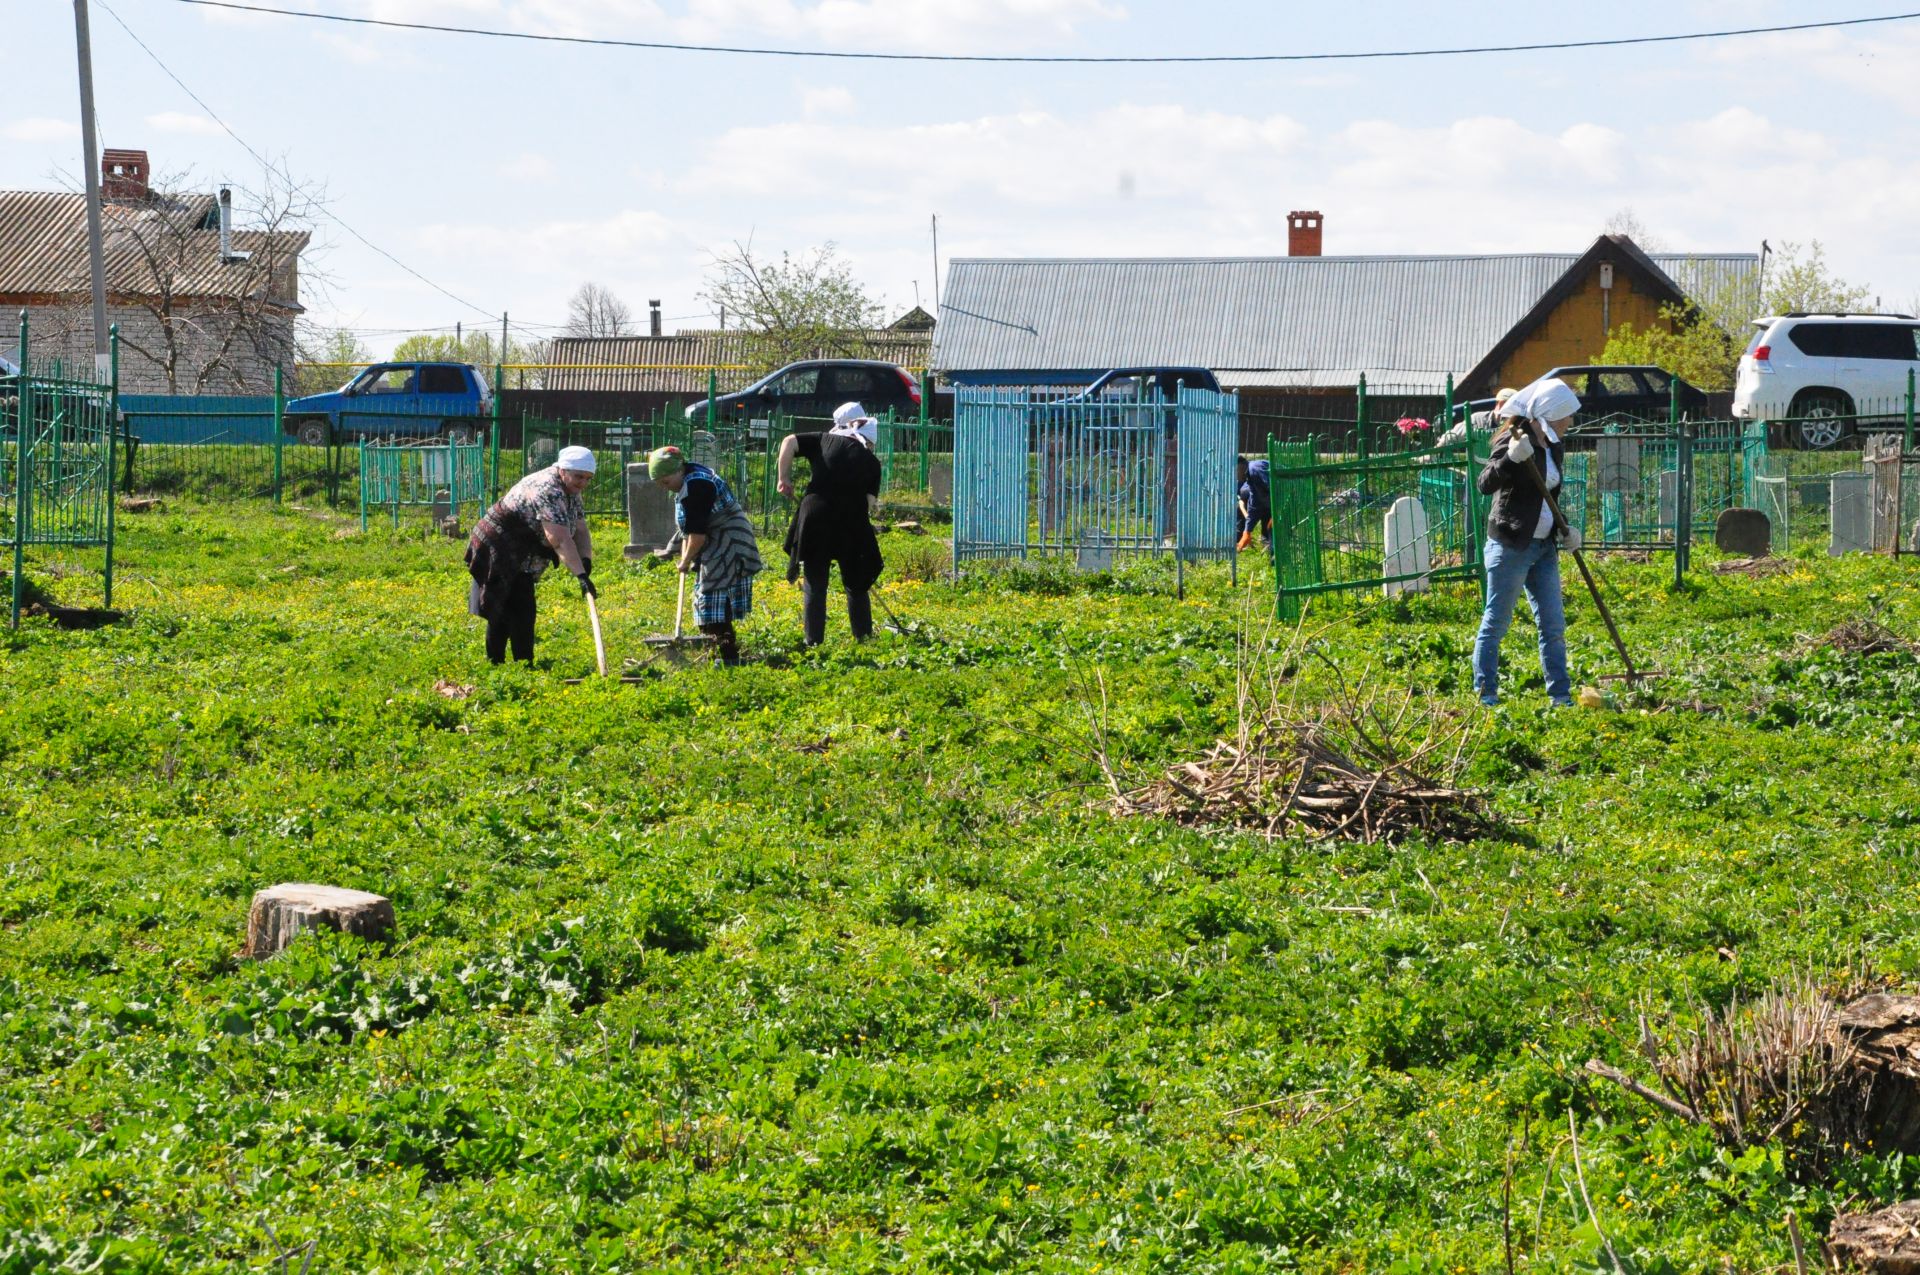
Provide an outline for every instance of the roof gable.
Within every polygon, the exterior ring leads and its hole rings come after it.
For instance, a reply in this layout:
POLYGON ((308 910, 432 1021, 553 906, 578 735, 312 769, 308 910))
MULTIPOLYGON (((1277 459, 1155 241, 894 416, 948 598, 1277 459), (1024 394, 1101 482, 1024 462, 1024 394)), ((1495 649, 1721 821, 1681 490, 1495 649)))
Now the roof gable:
MULTIPOLYGON (((1350 385, 1364 371, 1373 386, 1431 389, 1479 364, 1593 248, 1586 253, 1182 259, 955 259, 949 269, 933 351, 935 366, 950 372, 1085 372, 1133 364, 1182 364, 1210 367, 1228 384, 1350 385)), ((1758 268, 1754 254, 1648 257, 1634 247, 1635 266, 1679 293, 1670 272, 1750 272, 1758 268)))

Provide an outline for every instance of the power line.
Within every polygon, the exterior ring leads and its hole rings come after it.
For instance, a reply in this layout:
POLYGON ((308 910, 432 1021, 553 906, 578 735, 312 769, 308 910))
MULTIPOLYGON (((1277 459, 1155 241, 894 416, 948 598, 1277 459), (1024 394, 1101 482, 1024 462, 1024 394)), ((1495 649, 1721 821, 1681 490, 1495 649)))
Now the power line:
POLYGON ((985 55, 798 49, 676 43, 536 33, 394 20, 269 7, 228 0, 177 0, 192 5, 358 25, 541 42, 677 52, 800 58, 916 62, 1077 64, 1182 64, 1271 63, 1415 58, 1602 48, 1706 40, 1882 24, 1920 18, 1919 12, 1674 34, 1518 44, 1349 52, 1180 55, 985 55))
MULTIPOLYGON (((290 175, 265 158, 242 138, 166 65, 104 0, 94 0, 154 63, 230 137, 269 172, 278 174, 292 188, 294 184, 290 175)), ((466 308, 492 319, 501 317, 460 297, 400 260, 389 252, 375 244, 322 204, 315 203, 315 210, 340 227, 366 247, 426 285, 466 308)))

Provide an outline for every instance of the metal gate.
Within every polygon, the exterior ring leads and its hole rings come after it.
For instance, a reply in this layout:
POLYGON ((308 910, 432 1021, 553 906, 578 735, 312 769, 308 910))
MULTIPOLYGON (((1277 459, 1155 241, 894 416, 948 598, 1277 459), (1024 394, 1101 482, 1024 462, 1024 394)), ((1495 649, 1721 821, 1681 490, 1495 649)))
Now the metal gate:
POLYGON ((1182 562, 1202 558, 1233 559, 1234 461, 1238 430, 1237 398, 1229 394, 1182 388, 1176 402, 1148 398, 1108 401, 1036 400, 1023 390, 962 388, 956 392, 953 550, 956 569, 969 558, 1024 557, 1034 553, 1169 552, 1182 562))
POLYGON ((35 362, 30 352, 28 321, 23 311, 19 331, 19 374, 0 378, 0 545, 12 550, 11 625, 17 629, 25 584, 25 550, 28 545, 107 548, 104 575, 105 606, 112 603, 118 347, 117 328, 110 334, 110 374, 103 383, 55 360, 35 362))

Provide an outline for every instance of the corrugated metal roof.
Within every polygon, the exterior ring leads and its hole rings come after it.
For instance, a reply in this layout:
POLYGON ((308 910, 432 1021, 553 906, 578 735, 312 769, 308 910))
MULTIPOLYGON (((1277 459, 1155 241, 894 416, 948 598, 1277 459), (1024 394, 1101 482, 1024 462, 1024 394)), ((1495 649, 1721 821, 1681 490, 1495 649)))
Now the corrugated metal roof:
MULTIPOLYGON (((1237 384, 1277 383, 1260 374, 1289 374, 1282 384, 1347 385, 1364 369, 1371 383, 1434 386, 1473 367, 1583 255, 1576 252, 1503 255, 1149 259, 956 259, 950 264, 933 354, 934 366, 948 372, 1086 370, 1141 364, 1206 365, 1237 384)), ((1751 278, 1758 265, 1754 254, 1665 255, 1653 258, 1683 288, 1700 279, 1751 278)))
MULTIPOLYGON (((742 388, 754 378, 744 366, 750 359, 748 336, 740 331, 692 330, 667 335, 608 338, 556 338, 551 344, 543 383, 548 390, 650 392, 704 396, 708 388, 708 369, 715 369, 721 392, 742 388)), ((881 359, 916 370, 927 365, 932 334, 880 329, 853 335, 858 354, 822 350, 814 357, 856 357, 881 359)))
MULTIPOLYGON (((235 231, 232 247, 254 257, 245 263, 221 260, 218 229, 197 230, 217 215, 214 195, 196 195, 181 199, 158 198, 137 203, 108 201, 102 205, 106 288, 115 295, 149 296, 168 291, 178 297, 229 297, 255 294, 270 282, 278 291, 272 300, 297 305, 297 273, 291 268, 311 236, 304 232, 235 231)), ((84 195, 65 192, 0 191, 0 295, 86 292, 90 287, 84 195)))

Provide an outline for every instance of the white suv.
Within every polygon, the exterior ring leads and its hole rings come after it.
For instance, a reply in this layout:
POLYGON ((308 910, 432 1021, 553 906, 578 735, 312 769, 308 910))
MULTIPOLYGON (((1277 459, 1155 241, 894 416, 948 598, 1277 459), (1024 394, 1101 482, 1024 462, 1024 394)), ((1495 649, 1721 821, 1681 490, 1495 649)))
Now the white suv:
POLYGON ((1860 423, 1903 419, 1911 373, 1920 372, 1920 322, 1906 315, 1815 314, 1797 312, 1754 321, 1755 333, 1739 363, 1732 408, 1735 417, 1787 422, 1790 440, 1810 449, 1832 447, 1860 423))

